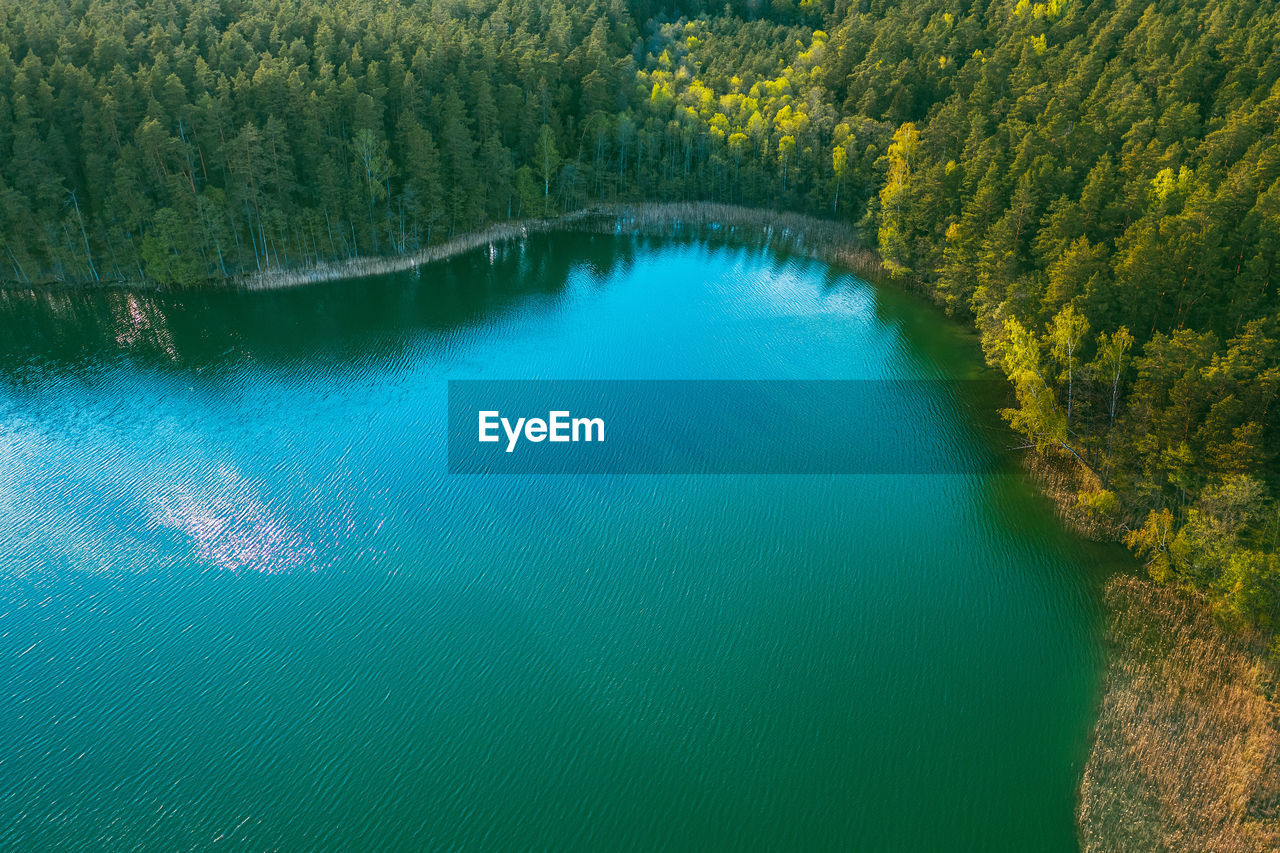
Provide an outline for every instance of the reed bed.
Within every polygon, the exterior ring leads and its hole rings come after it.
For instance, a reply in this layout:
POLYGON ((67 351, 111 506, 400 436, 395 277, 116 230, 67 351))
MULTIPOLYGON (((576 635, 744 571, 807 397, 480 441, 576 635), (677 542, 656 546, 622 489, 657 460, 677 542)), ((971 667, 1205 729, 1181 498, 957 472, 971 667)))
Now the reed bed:
POLYGON ((1081 783, 1078 821, 1082 851, 1202 851, 1206 853, 1248 853, 1280 850, 1280 706, 1276 701, 1276 674, 1257 643, 1221 629, 1198 601, 1175 590, 1129 576, 1118 576, 1109 582, 1105 595, 1113 613, 1107 637, 1111 656, 1091 753, 1081 783))
POLYGON ((862 247, 856 230, 845 224, 797 214, 711 203, 657 203, 596 206, 549 219, 531 219, 497 224, 409 254, 352 259, 293 269, 270 269, 235 278, 233 284, 248 290, 276 289, 333 280, 397 273, 488 246, 527 238, 530 234, 558 231, 584 231, 602 233, 632 233, 664 236, 682 234, 701 236, 719 235, 744 242, 757 242, 838 265, 864 277, 879 276, 882 271, 877 253, 862 247))

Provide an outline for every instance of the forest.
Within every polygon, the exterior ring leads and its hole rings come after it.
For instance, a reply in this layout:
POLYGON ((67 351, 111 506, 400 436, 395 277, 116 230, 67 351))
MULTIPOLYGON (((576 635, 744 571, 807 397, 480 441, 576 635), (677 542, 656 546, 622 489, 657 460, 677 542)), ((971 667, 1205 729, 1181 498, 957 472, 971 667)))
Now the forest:
POLYGON ((1106 522, 1147 564, 1154 579, 1203 594, 1224 623, 1273 635, 1280 626, 1280 421, 1274 412, 1280 384, 1280 138, 1280 6, 1254 0, 902 0, 735 0, 728 4, 639 0, 65 0, 0 6, 0 278, 20 286, 127 281, 178 287, 336 260, 409 253, 496 221, 557 215, 607 201, 713 201, 794 211, 856 223, 891 277, 920 288, 980 330, 986 356, 1012 383, 1008 422, 1029 446, 1075 460, 1090 473, 1077 508, 1106 522))

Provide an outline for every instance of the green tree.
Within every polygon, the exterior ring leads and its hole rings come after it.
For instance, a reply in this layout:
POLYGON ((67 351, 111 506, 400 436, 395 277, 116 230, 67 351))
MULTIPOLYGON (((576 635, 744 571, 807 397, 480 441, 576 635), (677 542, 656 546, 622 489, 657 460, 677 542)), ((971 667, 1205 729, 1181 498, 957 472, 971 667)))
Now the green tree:
POLYGON ((886 269, 897 276, 910 273, 914 262, 908 240, 910 235, 910 186, 913 162, 919 148, 919 134, 914 123, 906 122, 895 131, 888 153, 888 175, 879 196, 880 210, 878 235, 881 255, 886 269))
POLYGON ((832 150, 832 158, 833 172, 835 179, 835 189, 832 210, 833 214, 839 214, 839 198, 841 185, 847 172, 848 164, 848 156, 846 148, 842 145, 837 145, 832 150))
POLYGON ((1065 424, 1069 427, 1072 415, 1074 396, 1074 381, 1080 345, 1088 331, 1089 325, 1087 319, 1076 311, 1073 305, 1067 304, 1051 321, 1048 332, 1051 354, 1061 367, 1066 376, 1067 388, 1067 403, 1064 418, 1065 424))
POLYGON ((549 126, 544 124, 540 130, 535 150, 535 160, 543 185, 543 216, 547 215, 549 211, 549 197, 551 182, 556 175, 560 166, 561 158, 557 148, 554 134, 549 126))
POLYGON ((387 199, 386 184, 391 174, 391 163, 388 156, 388 147, 386 141, 379 138, 372 130, 366 128, 358 131, 353 138, 351 145, 357 167, 361 175, 368 207, 368 218, 371 241, 376 252, 378 243, 374 214, 375 205, 387 199))

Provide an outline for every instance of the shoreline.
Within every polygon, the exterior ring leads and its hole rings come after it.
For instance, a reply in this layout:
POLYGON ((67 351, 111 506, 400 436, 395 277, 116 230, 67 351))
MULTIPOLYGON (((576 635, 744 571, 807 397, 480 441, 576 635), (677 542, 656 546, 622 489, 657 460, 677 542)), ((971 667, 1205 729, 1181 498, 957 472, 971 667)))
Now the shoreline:
MULTIPOLYGON (((1259 635, 1236 634, 1220 626, 1202 598, 1171 585, 1158 585, 1139 567, 1138 572, 1111 574, 1103 590, 1105 654, 1087 760, 1077 786, 1076 821, 1081 852, 1184 850, 1247 853, 1280 850, 1280 675, 1276 658, 1259 635)), ((1124 529, 1116 520, 1091 513, 1077 502, 1076 494, 1099 487, 1096 476, 1074 460, 1051 452, 1025 456, 1023 468, 1066 526, 1077 536, 1100 543, 1121 543, 1124 529)))
POLYGON ((566 232, 651 234, 655 236, 670 236, 685 232, 735 235, 738 229, 750 230, 742 242, 781 242, 786 250, 838 265, 863 276, 878 276, 882 272, 877 253, 861 247, 859 235, 851 225, 819 219, 802 214, 706 202, 671 202, 599 205, 549 218, 536 218, 497 223, 408 254, 329 262, 293 269, 256 272, 225 281, 232 288, 255 291, 280 289, 330 281, 399 273, 449 259, 483 247, 525 239, 531 234, 566 232))
POLYGON ((210 279, 191 287, 172 286, 141 278, 94 281, 47 280, 31 283, 0 278, 0 290, 15 291, 63 290, 80 291, 120 289, 170 293, 213 290, 268 291, 346 279, 355 279, 406 272, 489 246, 527 239, 528 235, 560 232, 607 233, 659 236, 693 235, 727 237, 737 242, 773 247, 837 266, 864 278, 882 280, 884 271, 876 251, 866 248, 856 227, 848 223, 822 219, 798 213, 709 202, 644 202, 596 205, 549 218, 532 218, 494 223, 407 254, 344 259, 287 268, 276 268, 239 274, 223 279, 210 279))
MULTIPOLYGON (((1108 617, 1107 648, 1086 765, 1076 785, 1076 821, 1081 850, 1143 849, 1264 850, 1280 844, 1280 759, 1280 677, 1266 651, 1224 633, 1191 595, 1122 573, 1108 580, 1104 606, 1108 617)), ((602 204, 554 217, 496 223, 409 254, 350 259, 288 269, 271 269, 182 289, 150 281, 0 283, 0 290, 34 293, 103 290, 167 293, 226 291, 269 291, 411 271, 480 249, 527 239, 529 235, 565 232, 703 238, 771 248, 824 262, 880 284, 889 281, 874 250, 866 248, 854 225, 794 213, 705 202, 602 204)), ((1095 477, 1069 459, 1032 452, 1024 458, 1024 470, 1074 534, 1095 541, 1118 541, 1121 531, 1115 522, 1089 513, 1075 501, 1078 492, 1099 486, 1095 477)), ((894 278, 893 284, 907 291, 928 293, 911 279, 894 278)))

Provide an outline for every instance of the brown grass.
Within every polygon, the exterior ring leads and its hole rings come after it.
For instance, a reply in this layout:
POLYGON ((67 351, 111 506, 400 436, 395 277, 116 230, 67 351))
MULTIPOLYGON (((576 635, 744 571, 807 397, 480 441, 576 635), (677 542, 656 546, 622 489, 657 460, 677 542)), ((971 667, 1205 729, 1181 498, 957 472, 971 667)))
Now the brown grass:
POLYGON ((1118 576, 1109 582, 1106 595, 1113 614, 1108 636, 1111 656, 1092 750, 1081 785, 1078 820, 1082 851, 1200 851, 1218 853, 1280 850, 1280 708, 1274 699, 1275 671, 1264 662, 1263 653, 1246 639, 1222 631, 1197 601, 1177 591, 1128 576, 1118 576))
POLYGON ((856 230, 845 224, 796 214, 710 203, 656 203, 596 206, 550 219, 531 219, 497 224, 429 247, 412 254, 355 259, 284 270, 264 270, 233 279, 233 283, 248 290, 273 289, 325 281, 388 274, 408 270, 486 246, 524 238, 530 234, 557 231, 625 232, 664 235, 687 233, 703 236, 718 235, 747 242, 758 242, 839 265, 867 278, 881 274, 878 254, 861 247, 856 230))

